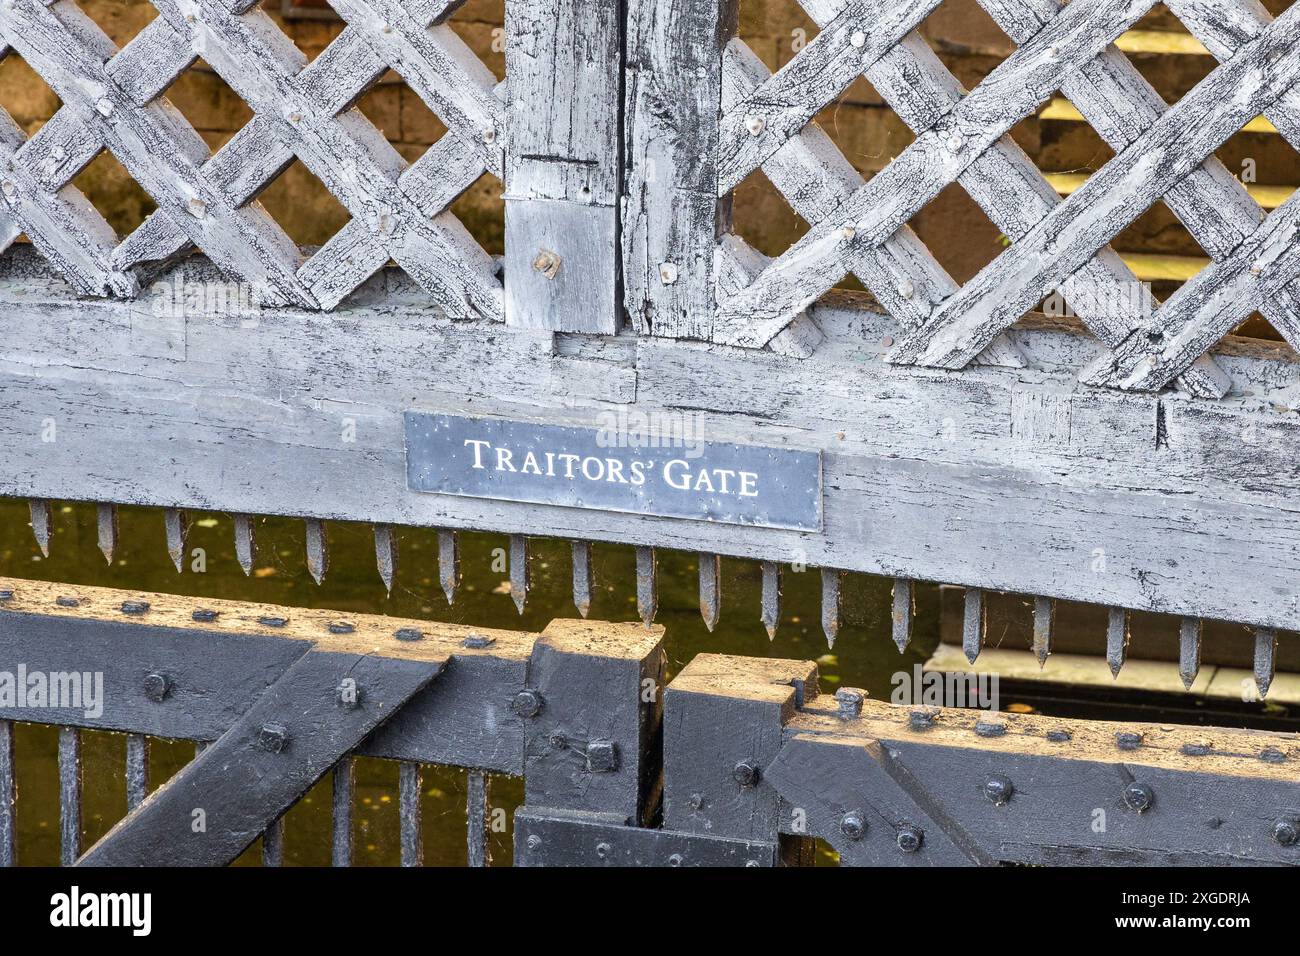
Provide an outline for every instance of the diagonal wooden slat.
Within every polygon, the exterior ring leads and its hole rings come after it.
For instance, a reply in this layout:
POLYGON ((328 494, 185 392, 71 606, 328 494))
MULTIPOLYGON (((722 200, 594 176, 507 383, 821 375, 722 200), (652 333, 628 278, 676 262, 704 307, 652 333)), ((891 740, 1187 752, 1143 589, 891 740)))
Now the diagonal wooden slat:
POLYGON ((762 319, 799 311, 820 296, 844 275, 843 259, 856 246, 882 244, 1025 116, 1052 96, 1068 73, 1094 57, 1152 6, 1147 0, 1100 0, 1092 4, 1069 4, 1060 15, 1001 64, 974 91, 842 205, 833 222, 822 222, 773 263, 749 287, 718 305, 721 316, 752 316, 762 319))
POLYGON ((442 671, 447 659, 442 656, 391 658, 366 652, 350 653, 311 649, 294 662, 218 740, 134 810, 81 858, 80 866, 221 865, 230 863, 343 757, 442 671), (341 703, 339 689, 343 681, 352 681, 360 692, 356 707, 341 703))
POLYGON ((830 0, 826 9, 840 8, 823 22, 819 34, 786 65, 725 111, 721 124, 720 166, 717 189, 720 196, 725 196, 804 127, 869 66, 913 30, 939 5, 939 0, 830 0))
POLYGON ((1196 168, 1248 120, 1300 80, 1300 59, 1283 55, 1300 41, 1300 8, 1292 8, 1195 88, 1039 224, 1027 236, 992 263, 937 312, 928 325, 911 333, 895 352, 895 361, 961 368, 992 338, 1034 305, 1036 293, 1070 274, 1160 197, 1196 168))

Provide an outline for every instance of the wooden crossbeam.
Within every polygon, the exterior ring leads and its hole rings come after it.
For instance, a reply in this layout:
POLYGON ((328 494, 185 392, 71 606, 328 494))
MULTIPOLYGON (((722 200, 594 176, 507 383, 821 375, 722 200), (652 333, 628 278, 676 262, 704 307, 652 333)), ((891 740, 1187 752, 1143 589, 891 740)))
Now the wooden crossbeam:
POLYGON ((208 866, 229 864, 337 763, 441 673, 448 660, 440 654, 387 656, 370 652, 332 652, 311 648, 291 664, 222 736, 118 823, 78 861, 82 866, 208 866))

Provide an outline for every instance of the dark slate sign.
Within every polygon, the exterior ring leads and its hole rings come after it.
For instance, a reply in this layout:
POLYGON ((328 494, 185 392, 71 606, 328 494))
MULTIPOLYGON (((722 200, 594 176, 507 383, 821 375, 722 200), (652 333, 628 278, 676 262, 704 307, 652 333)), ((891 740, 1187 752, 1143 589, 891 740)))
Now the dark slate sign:
POLYGON ((597 429, 407 411, 405 417, 408 487, 414 491, 817 532, 822 524, 821 452, 686 440, 621 428, 597 429))

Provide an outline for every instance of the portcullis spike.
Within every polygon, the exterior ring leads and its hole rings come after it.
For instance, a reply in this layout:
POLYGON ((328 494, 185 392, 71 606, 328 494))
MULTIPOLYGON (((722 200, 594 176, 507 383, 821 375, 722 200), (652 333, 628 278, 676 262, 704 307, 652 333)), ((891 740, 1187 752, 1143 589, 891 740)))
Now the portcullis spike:
POLYGON ((657 612, 657 574, 655 550, 650 547, 636 547, 637 602, 638 612, 645 626, 649 628, 653 622, 657 612))
POLYGON ((116 506, 112 504, 100 503, 97 507, 97 528, 98 546, 107 563, 111 565, 116 551, 118 539, 118 519, 116 506))
POLYGON ((323 520, 308 518, 305 522, 307 567, 310 573, 317 584, 321 584, 328 570, 329 559, 327 538, 323 520))
POLYGON ((775 562, 762 562, 762 569, 761 623, 765 626, 770 640, 775 639, 780 619, 781 607, 781 590, 782 570, 780 565, 775 562))
POLYGON ((699 557, 699 607, 708 632, 713 631, 720 617, 721 579, 720 559, 717 555, 701 553, 699 557))
POLYGON ((575 540, 572 544, 573 599, 576 608, 584 619, 588 616, 592 601, 591 546, 589 542, 575 540))

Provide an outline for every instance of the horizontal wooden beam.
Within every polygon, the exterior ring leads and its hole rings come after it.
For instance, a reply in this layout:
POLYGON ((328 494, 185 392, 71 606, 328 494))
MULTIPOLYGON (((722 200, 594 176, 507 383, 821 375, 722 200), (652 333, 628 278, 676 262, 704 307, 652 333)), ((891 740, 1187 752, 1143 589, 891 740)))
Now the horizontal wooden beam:
MULTIPOLYGON (((6 449, 0 494, 451 528, 619 542, 841 569, 1292 629, 1300 628, 1300 510, 1293 450, 1299 437, 1300 365, 1285 346, 1231 339, 1214 353, 1234 382, 1225 400, 1194 400, 1179 394, 1134 395, 1080 386, 1075 376, 1100 350, 1070 322, 1039 320, 1010 334, 1028 362, 1025 368, 972 367, 960 373, 893 367, 882 360, 899 330, 858 297, 834 295, 815 311, 827 340, 804 362, 769 353, 656 339, 554 335, 446 320, 397 275, 380 276, 333 317, 292 311, 171 314, 149 299, 129 305, 78 302, 41 266, 19 255, 0 291, 0 440, 6 449), (824 457, 824 530, 816 534, 417 493, 407 489, 402 415, 412 409, 608 428, 621 415, 687 422, 703 440, 820 450, 824 457)), ((162 281, 211 288, 217 277, 194 261, 162 281)))
POLYGON ((215 741, 309 650, 344 657, 361 655, 398 661, 435 662, 443 669, 434 687, 417 694, 357 749, 362 755, 465 767, 521 775, 524 767, 524 722, 512 708, 513 699, 526 687, 529 656, 542 635, 304 608, 294 608, 0 578, 0 671, 102 675, 102 694, 94 708, 84 696, 77 707, 0 705, 0 719, 75 726, 208 742, 215 741))

